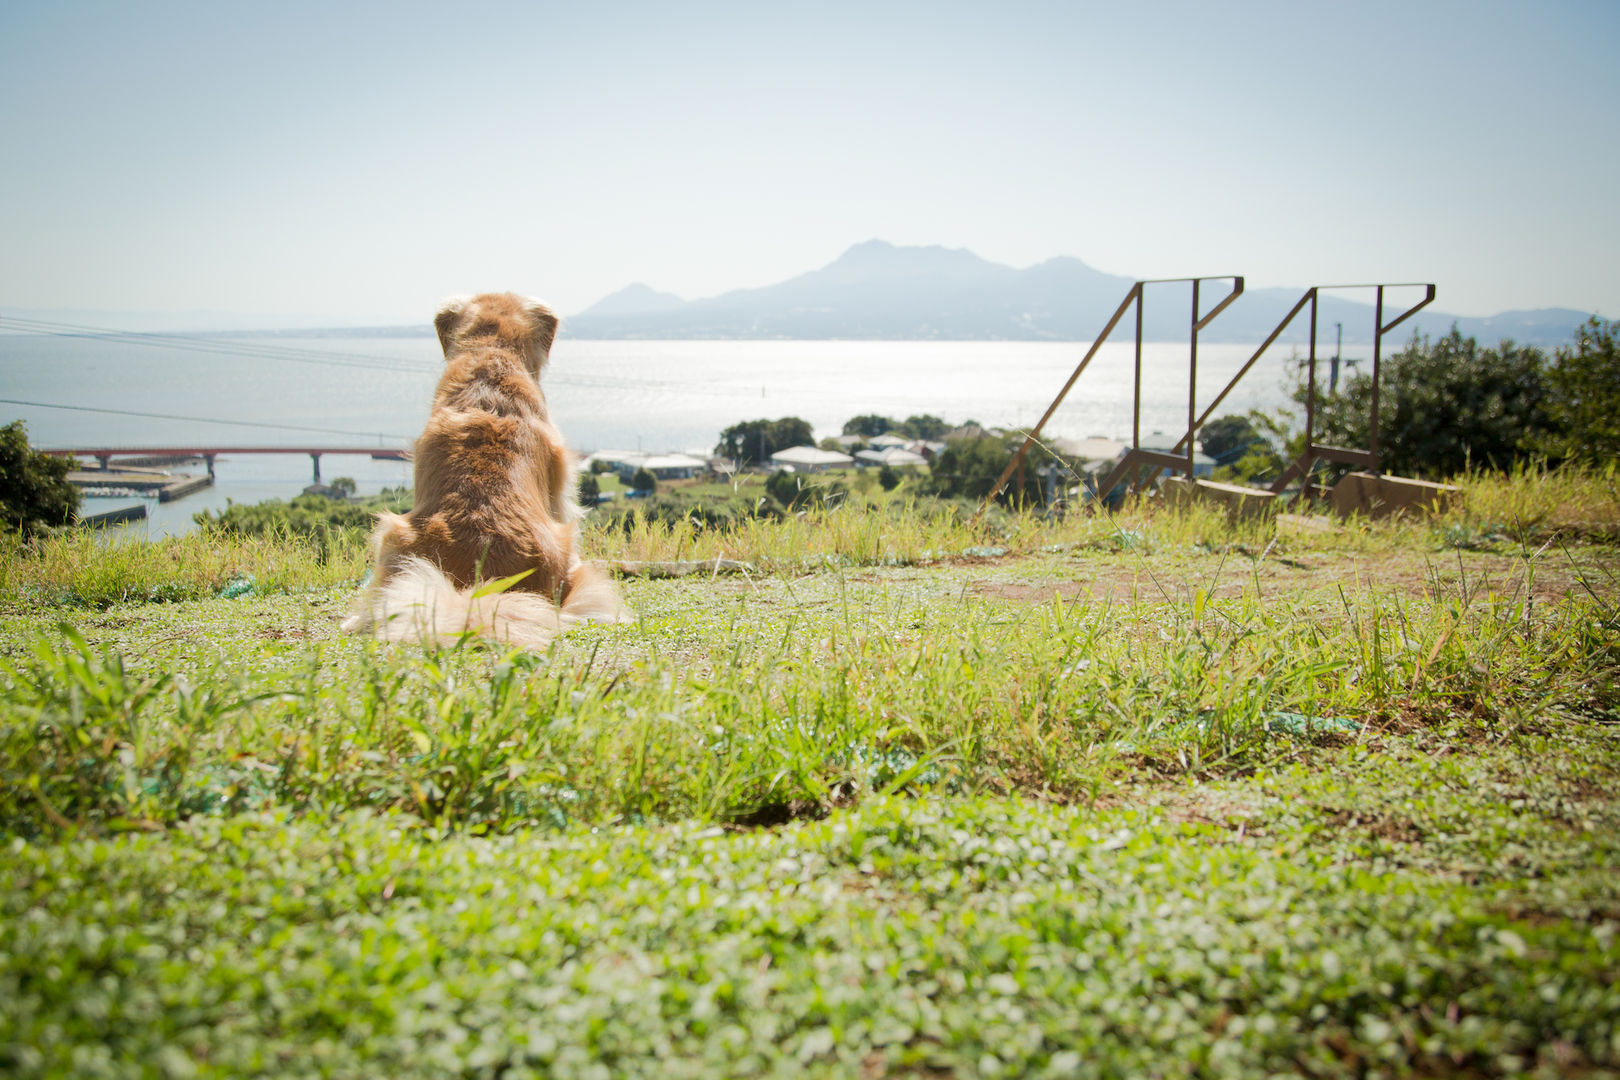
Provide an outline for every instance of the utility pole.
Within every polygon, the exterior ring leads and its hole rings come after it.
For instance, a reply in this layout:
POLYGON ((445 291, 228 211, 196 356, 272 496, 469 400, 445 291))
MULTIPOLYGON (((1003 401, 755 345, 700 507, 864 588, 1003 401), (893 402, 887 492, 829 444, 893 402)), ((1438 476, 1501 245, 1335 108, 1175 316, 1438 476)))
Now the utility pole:
POLYGON ((1336 322, 1336 328, 1337 336, 1335 353, 1331 360, 1330 379, 1330 394, 1336 393, 1336 389, 1339 378, 1342 347, 1342 322, 1336 322))

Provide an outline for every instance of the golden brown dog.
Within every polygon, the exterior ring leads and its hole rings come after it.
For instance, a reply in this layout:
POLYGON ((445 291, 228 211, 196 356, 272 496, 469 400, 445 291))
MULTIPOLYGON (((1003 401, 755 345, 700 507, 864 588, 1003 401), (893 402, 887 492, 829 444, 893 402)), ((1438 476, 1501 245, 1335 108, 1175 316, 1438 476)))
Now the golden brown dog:
POLYGON ((602 571, 580 560, 574 464, 560 433, 552 424, 538 382, 558 326, 557 316, 542 303, 510 294, 486 294, 446 302, 434 321, 447 363, 435 394, 431 416, 414 452, 415 503, 408 515, 382 514, 372 540, 375 558, 373 581, 343 629, 371 630, 384 639, 444 642, 470 632, 527 647, 542 647, 568 626, 581 621, 628 621, 633 618, 602 571), (479 585, 520 574, 526 575, 498 593, 479 585))

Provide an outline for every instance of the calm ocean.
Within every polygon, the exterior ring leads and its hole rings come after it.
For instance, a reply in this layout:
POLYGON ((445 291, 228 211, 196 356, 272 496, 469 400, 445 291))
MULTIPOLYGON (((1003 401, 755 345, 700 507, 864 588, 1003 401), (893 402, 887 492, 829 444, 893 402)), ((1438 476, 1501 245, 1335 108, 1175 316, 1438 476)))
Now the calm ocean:
MULTIPOLYGON (((196 337, 155 344, 0 333, 0 398, 117 411, 96 413, 0 403, 0 423, 21 417, 37 447, 202 445, 403 447, 422 429, 441 358, 432 338, 364 338, 344 336, 196 337), (128 416, 120 412, 161 413, 170 418, 128 416)), ((724 427, 743 419, 797 415, 811 422, 819 437, 837 433, 851 415, 873 412, 903 418, 916 412, 1010 428, 1034 424, 1085 352, 1076 343, 800 341, 583 341, 562 339, 543 382, 557 423, 576 448, 709 452, 724 427)), ((128 528, 151 537, 186 532, 198 510, 295 495, 312 477, 307 455, 226 456, 217 463, 217 486, 168 505, 148 500, 149 519, 128 528)), ((1130 436, 1132 373, 1130 345, 1105 346, 1046 430, 1054 436, 1130 436)), ((1184 431, 1187 404, 1187 345, 1144 345, 1143 430, 1184 431)), ((1274 346, 1227 400, 1221 412, 1282 406, 1289 348, 1274 346)), ((357 455, 323 457, 322 477, 352 476, 362 493, 409 482, 409 465, 357 455)), ((1206 403, 1253 352, 1253 346, 1205 345, 1199 348, 1198 400, 1206 403)), ((86 501, 89 510, 129 504, 127 498, 86 501)))

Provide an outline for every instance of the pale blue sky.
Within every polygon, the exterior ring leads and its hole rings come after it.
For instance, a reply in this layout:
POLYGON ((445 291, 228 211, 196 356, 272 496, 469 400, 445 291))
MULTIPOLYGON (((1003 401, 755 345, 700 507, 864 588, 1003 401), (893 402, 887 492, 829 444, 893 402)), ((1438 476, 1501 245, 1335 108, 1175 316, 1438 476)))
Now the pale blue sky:
POLYGON ((0 7, 0 307, 294 313, 336 322, 424 321, 441 295, 498 287, 539 295, 569 313, 634 280, 691 298, 771 282, 823 264, 862 239, 962 247, 1016 267, 1067 254, 1119 275, 1247 273, 1252 287, 1371 280, 1436 280, 1439 308, 1461 314, 1561 305, 1620 315, 1620 217, 1614 202, 1620 162, 1620 3, 1473 3, 519 4, 515 5, 8 3, 0 7))

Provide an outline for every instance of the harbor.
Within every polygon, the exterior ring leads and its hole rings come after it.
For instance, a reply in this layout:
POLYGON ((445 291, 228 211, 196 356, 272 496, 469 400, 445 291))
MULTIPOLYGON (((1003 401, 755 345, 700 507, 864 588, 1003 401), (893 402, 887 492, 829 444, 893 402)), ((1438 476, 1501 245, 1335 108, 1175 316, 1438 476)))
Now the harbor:
POLYGON ((190 446, 172 447, 50 449, 50 453, 74 458, 78 466, 66 476, 82 495, 79 524, 126 533, 125 525, 135 530, 130 536, 160 537, 188 533, 198 512, 221 512, 230 505, 291 498, 321 483, 322 468, 356 480, 356 490, 363 494, 408 482, 408 456, 403 449, 369 447, 190 446), (333 454, 346 459, 335 465, 323 459, 333 454))
POLYGON ((93 470, 76 470, 69 473, 67 479, 86 496, 124 496, 144 498, 156 497, 160 503, 168 503, 213 485, 212 474, 176 474, 153 468, 120 466, 93 470))

